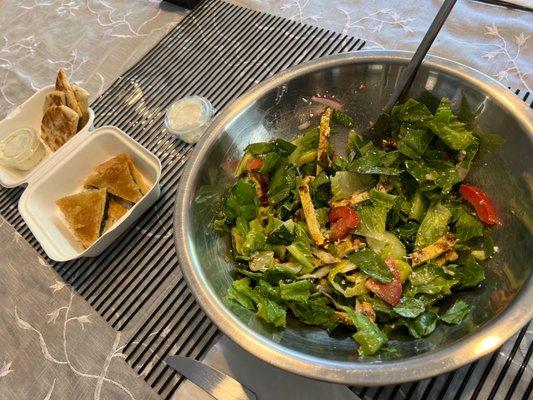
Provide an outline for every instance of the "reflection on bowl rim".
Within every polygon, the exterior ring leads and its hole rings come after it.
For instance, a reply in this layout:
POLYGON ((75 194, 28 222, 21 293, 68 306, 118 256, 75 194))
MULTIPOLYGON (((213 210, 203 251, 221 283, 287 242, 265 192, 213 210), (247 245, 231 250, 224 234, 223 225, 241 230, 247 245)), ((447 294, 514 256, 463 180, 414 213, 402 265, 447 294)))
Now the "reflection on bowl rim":
MULTIPOLYGON (((407 63, 412 56, 411 52, 397 51, 359 51, 319 59, 288 69, 255 87, 231 104, 215 119, 189 159, 182 176, 176 202, 174 220, 174 236, 181 268, 187 282, 199 304, 211 320, 228 336, 247 351, 270 364, 294 373, 321 380, 354 385, 380 385, 420 380, 459 368, 497 349, 533 317, 530 301, 533 296, 533 282, 530 276, 510 305, 486 323, 480 330, 444 347, 414 356, 385 362, 370 363, 347 361, 338 361, 311 356, 280 345, 251 330, 226 307, 209 285, 204 284, 202 268, 194 268, 198 261, 190 250, 187 234, 189 224, 192 186, 197 178, 197 165, 205 156, 210 147, 217 139, 222 129, 246 107, 272 89, 299 76, 325 69, 356 63, 387 62, 407 63)), ((455 62, 434 56, 427 56, 424 64, 471 84, 495 100, 504 108, 511 110, 517 121, 533 138, 533 118, 531 112, 524 102, 495 80, 471 68, 455 62)))

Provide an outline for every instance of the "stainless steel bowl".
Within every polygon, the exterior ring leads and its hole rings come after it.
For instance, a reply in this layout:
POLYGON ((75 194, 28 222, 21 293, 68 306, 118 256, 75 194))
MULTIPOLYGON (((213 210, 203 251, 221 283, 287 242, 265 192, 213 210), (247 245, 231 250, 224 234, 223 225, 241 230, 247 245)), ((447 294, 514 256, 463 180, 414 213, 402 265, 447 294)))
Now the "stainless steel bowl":
POLYGON ((499 250, 487 266, 487 279, 481 288, 464 294, 474 306, 471 316, 460 326, 441 326, 429 337, 418 340, 397 340, 392 343, 397 351, 363 359, 358 356, 355 343, 348 336, 330 337, 325 331, 291 321, 285 330, 274 330, 259 321, 251 312, 231 306, 223 298, 233 278, 229 239, 218 235, 209 228, 222 193, 232 184, 232 178, 224 170, 225 165, 239 159, 248 144, 277 137, 295 137, 298 125, 319 108, 302 100, 315 94, 331 93, 345 102, 349 111, 356 116, 358 128, 362 129, 379 114, 411 54, 403 52, 382 52, 368 51, 323 58, 282 72, 254 88, 232 104, 214 121, 202 142, 198 144, 184 171, 176 204, 174 230, 181 268, 190 288, 206 314, 222 331, 243 348, 266 362, 292 372, 321 380, 358 385, 382 385, 422 379, 455 369, 495 350, 532 318, 533 285, 530 265, 533 258, 532 186, 533 112, 513 94, 491 78, 460 64, 430 56, 420 70, 412 88, 412 95, 418 96, 425 90, 439 97, 446 96, 455 101, 464 94, 472 106, 479 111, 478 121, 485 130, 503 135, 507 143, 496 153, 481 158, 467 179, 484 187, 499 206, 504 218, 504 225, 493 232, 499 250))

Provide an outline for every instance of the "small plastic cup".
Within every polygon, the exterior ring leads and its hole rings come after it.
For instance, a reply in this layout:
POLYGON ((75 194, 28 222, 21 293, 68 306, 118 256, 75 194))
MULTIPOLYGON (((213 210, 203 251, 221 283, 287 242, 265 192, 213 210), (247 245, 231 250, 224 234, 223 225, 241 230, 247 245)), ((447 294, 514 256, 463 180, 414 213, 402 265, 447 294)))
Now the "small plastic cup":
POLYGON ((5 134, 0 137, 0 164, 9 167, 25 171, 33 169, 44 157, 46 153, 44 146, 39 139, 36 130, 30 127, 23 127, 9 133, 5 134))
POLYGON ((166 128, 169 133, 186 142, 192 144, 197 142, 204 133, 211 121, 214 113, 213 107, 207 99, 199 96, 188 96, 174 102, 167 108, 164 122, 166 128))

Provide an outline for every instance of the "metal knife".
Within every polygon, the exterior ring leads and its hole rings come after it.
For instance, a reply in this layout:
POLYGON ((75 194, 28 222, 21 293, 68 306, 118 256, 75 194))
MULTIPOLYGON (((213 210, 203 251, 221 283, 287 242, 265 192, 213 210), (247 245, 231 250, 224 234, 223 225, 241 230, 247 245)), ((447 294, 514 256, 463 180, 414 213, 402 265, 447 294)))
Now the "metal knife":
POLYGON ((166 358, 166 362, 169 366, 201 388, 217 400, 257 400, 256 395, 237 381, 229 376, 203 363, 187 357, 179 356, 170 356, 166 358))

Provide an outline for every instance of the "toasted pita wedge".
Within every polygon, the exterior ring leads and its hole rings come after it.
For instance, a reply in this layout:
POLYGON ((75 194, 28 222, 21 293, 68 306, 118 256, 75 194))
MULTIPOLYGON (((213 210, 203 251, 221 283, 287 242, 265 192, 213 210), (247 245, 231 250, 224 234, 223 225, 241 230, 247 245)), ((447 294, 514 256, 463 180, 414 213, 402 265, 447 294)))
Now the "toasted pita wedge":
POLYGON ((113 198, 112 197, 108 204, 107 214, 107 218, 105 222, 104 231, 105 232, 111 228, 128 210, 128 208, 124 206, 121 202, 113 198))
POLYGON ((144 177, 135 164, 132 159, 130 155, 125 153, 121 153, 115 157, 120 160, 124 160, 128 163, 130 170, 132 176, 136 184, 138 185, 141 192, 144 196, 150 190, 151 186, 146 181, 144 177))
POLYGON ((73 136, 76 135, 79 117, 73 110, 66 106, 61 105, 59 106, 52 106, 47 109, 43 116, 41 123, 41 138, 52 151, 57 150, 73 136))
POLYGON ((100 189, 98 190, 89 190, 79 193, 58 199, 56 203, 66 220, 70 229, 74 235, 82 244, 86 248, 95 242, 100 235, 102 222, 104 215, 106 204, 106 189, 100 189))
POLYGON ((53 106, 66 105, 66 98, 64 92, 63 92, 55 90, 46 95, 43 107, 43 114, 49 107, 53 106))
POLYGON ((142 197, 141 190, 133 178, 127 158, 120 154, 95 167, 95 173, 87 178, 84 183, 85 187, 104 188, 110 193, 125 200, 135 203, 139 201, 142 197))
POLYGON ((82 114, 79 121, 78 126, 78 131, 85 127, 89 119, 89 106, 88 108, 89 93, 84 89, 76 85, 72 85, 73 91, 79 106, 82 114))
POLYGON ((55 85, 55 90, 61 91, 65 93, 66 101, 66 105, 77 113, 80 118, 83 116, 82 112, 79 106, 73 89, 69 81, 65 71, 61 68, 58 72, 55 85))

